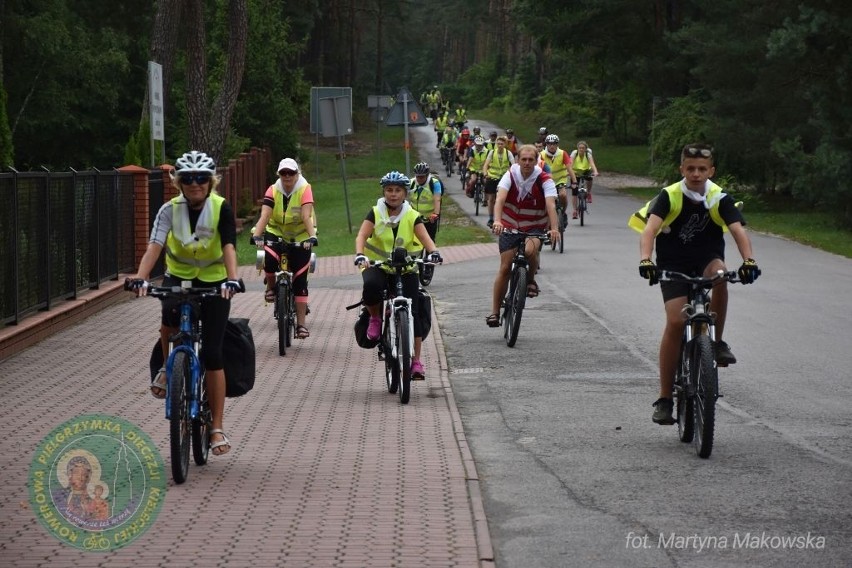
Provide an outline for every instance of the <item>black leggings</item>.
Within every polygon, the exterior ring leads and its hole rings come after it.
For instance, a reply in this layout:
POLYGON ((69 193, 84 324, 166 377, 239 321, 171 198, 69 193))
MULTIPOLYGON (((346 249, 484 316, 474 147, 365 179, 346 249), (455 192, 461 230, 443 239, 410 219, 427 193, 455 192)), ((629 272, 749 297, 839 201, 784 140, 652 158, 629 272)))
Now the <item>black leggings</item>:
MULTIPOLYGON (((206 370, 219 370, 223 368, 222 346, 230 308, 230 301, 216 296, 202 298, 200 320, 202 324, 202 350, 201 357, 206 370)), ((178 328, 180 324, 180 300, 176 298, 170 298, 162 302, 162 324, 168 327, 178 328)), ((166 275, 161 286, 179 286, 182 279, 166 275)), ((223 281, 212 283, 193 279, 192 287, 219 287, 223 281)))
MULTIPOLYGON (((362 276, 364 283, 362 297, 365 305, 370 306, 382 303, 382 292, 387 289, 391 281, 390 276, 381 269, 376 267, 372 267, 363 271, 362 276)), ((418 300, 420 287, 418 274, 414 272, 402 275, 403 294, 412 300, 411 305, 413 318, 414 336, 422 338, 422 324, 419 312, 419 304, 418 300)))

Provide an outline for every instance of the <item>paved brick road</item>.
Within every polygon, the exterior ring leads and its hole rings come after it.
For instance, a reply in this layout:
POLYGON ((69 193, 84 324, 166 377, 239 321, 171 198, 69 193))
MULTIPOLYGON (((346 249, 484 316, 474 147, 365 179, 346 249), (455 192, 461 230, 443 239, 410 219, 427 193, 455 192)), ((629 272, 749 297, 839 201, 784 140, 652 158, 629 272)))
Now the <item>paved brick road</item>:
MULTIPOLYGON (((374 351, 356 347, 351 330, 355 315, 343 308, 360 297, 360 281, 348 257, 321 259, 318 271, 313 277, 309 340, 296 341, 285 357, 278 357, 274 321, 263 301, 260 283, 250 266, 241 269, 251 289, 233 302, 232 316, 250 317, 258 352, 256 388, 249 395, 227 402, 225 428, 235 446, 226 457, 211 457, 207 466, 191 466, 188 482, 178 487, 170 481, 164 505, 155 525, 129 546, 109 553, 88 553, 60 544, 39 524, 29 503, 27 473, 36 446, 55 426, 76 416, 93 412, 119 416, 142 427, 158 446, 168 465, 168 439, 162 404, 149 396, 145 377, 150 349, 157 332, 159 304, 150 298, 123 301, 0 362, 4 401, 0 422, 4 482, 0 491, 0 566, 182 566, 405 567, 491 566, 493 557, 475 469, 452 394, 438 325, 423 346, 428 381, 414 384, 410 405, 403 406, 388 392, 374 351)), ((441 248, 449 263, 496 254, 495 246, 486 244, 441 248)))

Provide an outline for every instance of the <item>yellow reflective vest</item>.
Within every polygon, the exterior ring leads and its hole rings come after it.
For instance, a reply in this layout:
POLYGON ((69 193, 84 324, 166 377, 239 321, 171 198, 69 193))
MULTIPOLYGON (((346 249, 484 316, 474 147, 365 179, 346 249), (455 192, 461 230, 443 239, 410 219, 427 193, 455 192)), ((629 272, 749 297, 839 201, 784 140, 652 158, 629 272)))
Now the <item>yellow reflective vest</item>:
POLYGON ((167 236, 165 245, 166 253, 166 270, 172 276, 186 280, 198 279, 205 282, 217 282, 227 278, 222 244, 218 229, 222 205, 225 199, 212 191, 208 197, 212 205, 212 215, 208 226, 196 225, 196 239, 186 245, 178 239, 175 233, 180 231, 182 223, 189 223, 189 218, 181 209, 189 206, 181 196, 172 199, 172 227, 167 236))
POLYGON ((312 187, 307 182, 293 191, 289 198, 287 209, 284 209, 284 196, 278 189, 273 190, 274 200, 274 207, 267 226, 267 231, 291 242, 299 242, 309 239, 309 234, 302 218, 302 211, 301 200, 306 189, 312 187))
POLYGON ((568 168, 564 162, 564 157, 565 151, 559 147, 551 160, 546 150, 541 150, 540 157, 544 163, 550 166, 551 176, 556 184, 560 184, 567 183, 568 177, 569 179, 568 168))
POLYGON ((492 152, 488 170, 487 173, 488 177, 494 179, 500 179, 509 169, 511 165, 509 158, 509 152, 505 147, 501 154, 498 148, 495 148, 492 152))
MULTIPOLYGON (((670 209, 663 221, 658 233, 673 222, 682 211, 684 194, 680 191, 681 180, 663 189, 669 194, 670 209)), ((628 219, 628 226, 641 234, 646 226, 649 212, 658 197, 654 197, 628 219)), ((719 204, 721 200, 715 200, 709 211, 711 219, 727 233, 728 229, 719 212, 719 204)), ((710 182, 707 195, 708 200, 713 201, 713 197, 724 190, 714 183, 710 182)), ((741 208, 743 202, 737 202, 736 207, 741 208)))
MULTIPOLYGON (((423 246, 416 237, 414 231, 415 222, 420 219, 420 215, 414 208, 409 208, 396 226, 396 234, 394 235, 393 227, 385 225, 379 222, 380 214, 378 207, 374 205, 373 212, 376 223, 372 234, 365 243, 365 255, 372 260, 386 260, 391 257, 394 247, 404 247, 412 255, 417 255, 423 246)), ((408 268, 405 272, 412 272, 417 270, 416 265, 408 268)), ((385 266, 381 267, 387 272, 394 270, 385 266)))

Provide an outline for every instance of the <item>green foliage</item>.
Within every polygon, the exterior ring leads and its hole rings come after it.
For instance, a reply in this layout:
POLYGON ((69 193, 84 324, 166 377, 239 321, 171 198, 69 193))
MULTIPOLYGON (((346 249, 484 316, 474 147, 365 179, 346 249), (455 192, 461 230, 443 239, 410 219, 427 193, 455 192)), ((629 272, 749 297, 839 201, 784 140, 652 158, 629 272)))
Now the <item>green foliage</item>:
POLYGON ((652 174, 658 181, 679 179, 680 152, 684 145, 698 142, 709 143, 708 136, 709 125, 703 103, 698 94, 694 93, 687 96, 671 100, 667 106, 660 108, 656 111, 652 132, 651 154, 653 158, 652 167, 652 174))

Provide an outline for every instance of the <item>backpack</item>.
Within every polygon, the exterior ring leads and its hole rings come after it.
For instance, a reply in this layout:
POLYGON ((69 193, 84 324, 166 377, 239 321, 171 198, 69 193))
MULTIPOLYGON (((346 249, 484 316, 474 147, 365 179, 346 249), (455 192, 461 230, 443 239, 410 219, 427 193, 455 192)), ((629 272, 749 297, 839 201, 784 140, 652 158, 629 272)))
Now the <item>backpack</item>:
MULTIPOLYGON (((244 318, 231 318, 227 321, 223 343, 223 355, 226 386, 226 397, 231 398, 241 396, 252 390, 255 380, 255 349, 252 332, 248 324, 249 320, 244 318)), ((164 359, 159 338, 153 347, 149 362, 150 370, 150 382, 153 382, 160 368, 164 367, 164 359)))

